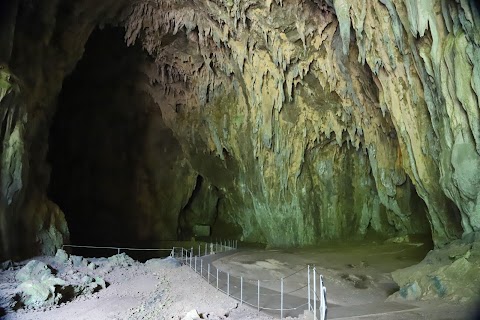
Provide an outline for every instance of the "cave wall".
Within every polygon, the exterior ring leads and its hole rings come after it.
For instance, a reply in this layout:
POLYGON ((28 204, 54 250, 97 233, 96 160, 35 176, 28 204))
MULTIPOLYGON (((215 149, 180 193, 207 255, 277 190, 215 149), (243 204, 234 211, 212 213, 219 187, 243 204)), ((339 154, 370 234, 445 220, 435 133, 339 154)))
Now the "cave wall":
MULTIPOLYGON (((191 163, 196 170, 205 171, 213 167, 241 187, 251 185, 252 200, 238 200, 239 192, 223 190, 237 206, 218 214, 243 226, 243 235, 248 237, 253 229, 258 233, 250 238, 272 242, 309 243, 326 235, 317 233, 311 238, 305 230, 304 208, 299 209, 290 195, 298 192, 297 178, 303 173, 306 152, 321 145, 333 135, 340 148, 345 144, 366 152, 380 202, 387 212, 389 224, 401 232, 410 233, 425 229, 415 222, 424 221, 422 204, 410 203, 408 198, 418 202, 412 184, 427 208, 427 219, 436 244, 440 245, 465 233, 478 230, 478 182, 478 152, 477 147, 478 95, 475 91, 478 47, 478 11, 473 2, 437 1, 419 4, 406 1, 362 1, 351 4, 346 1, 323 2, 269 1, 264 4, 237 1, 202 3, 203 12, 187 5, 166 7, 162 11, 147 3, 136 7, 127 24, 127 42, 142 41, 152 55, 161 51, 159 84, 162 111, 168 123, 195 156, 191 163), (277 240, 271 231, 262 235, 277 219, 294 227, 285 240, 277 240), (217 158, 208 169, 202 160, 197 162, 199 138, 217 158), (458 164, 456 144, 469 149, 465 167, 458 164), (283 117, 290 104, 297 114, 290 128, 283 117), (159 33, 169 38, 169 42, 158 41, 159 33), (238 167, 247 173, 244 177, 236 172, 238 167), (239 101, 230 103, 232 95, 239 101), (192 125, 200 117, 201 124, 192 125), (462 41, 452 41, 454 35, 462 41), (465 77, 460 87, 459 77, 465 77)), ((225 188, 220 180, 216 186, 225 188)))
MULTIPOLYGON (((208 217, 200 217, 200 211, 190 208, 188 214, 173 210, 171 214, 198 221, 206 219, 214 225, 213 231, 277 245, 311 244, 323 238, 360 237, 370 230, 383 234, 431 232, 436 245, 440 245, 480 228, 480 133, 479 129, 480 63, 480 16, 473 0, 436 0, 420 2, 407 0, 364 0, 352 2, 346 0, 192 1, 139 1, 134 3, 106 1, 101 4, 86 1, 12 2, 10 28, 2 28, 1 38, 9 48, 3 62, 20 81, 16 90, 9 83, 1 97, 2 110, 18 110, 11 127, 19 129, 1 134, 11 151, 2 150, 2 155, 11 165, 2 165, 2 179, 16 181, 2 186, 2 238, 17 239, 9 230, 15 220, 25 233, 24 248, 35 242, 38 249, 48 247, 41 234, 56 234, 55 246, 68 237, 62 214, 46 196, 49 174, 46 157, 48 130, 63 80, 81 58, 86 41, 97 25, 111 24, 124 27, 126 45, 140 44, 154 61, 154 66, 143 70, 150 82, 140 84, 161 110, 162 121, 179 142, 185 155, 184 161, 209 184, 213 194, 204 197, 205 201, 188 201, 195 207, 208 202, 208 217)), ((4 253, 15 247, 2 240, 4 253)))
POLYGON ((118 4, 108 1, 87 10, 80 4, 61 3, 57 1, 34 2, 26 1, 3 2, 1 7, 7 7, 5 12, 12 12, 10 28, 2 28, 2 48, 6 48, 1 64, 8 66, 7 71, 12 82, 1 95, 2 112, 11 116, 2 117, 2 127, 18 128, 12 131, 2 131, 2 140, 9 145, 10 152, 2 151, 2 156, 8 163, 2 164, 1 173, 2 179, 1 220, 6 222, 1 226, 2 242, 0 255, 4 258, 17 258, 40 253, 51 254, 69 238, 68 228, 62 211, 46 195, 50 169, 46 160, 49 126, 55 110, 55 101, 61 89, 63 80, 72 70, 82 55, 84 46, 91 32, 100 21, 100 16, 107 20, 118 14, 118 4), (9 100, 14 92, 15 99, 9 100))

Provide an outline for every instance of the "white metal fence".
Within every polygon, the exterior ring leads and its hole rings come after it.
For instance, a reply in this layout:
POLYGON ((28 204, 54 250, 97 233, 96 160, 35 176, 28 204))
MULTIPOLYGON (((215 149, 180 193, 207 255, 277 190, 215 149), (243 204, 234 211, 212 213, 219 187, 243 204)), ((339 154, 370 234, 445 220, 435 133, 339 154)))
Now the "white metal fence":
POLYGON ((281 278, 273 279, 255 279, 242 276, 238 277, 217 268, 211 263, 214 259, 214 254, 235 250, 238 246, 238 240, 221 240, 214 243, 206 243, 193 246, 188 249, 181 247, 174 247, 170 249, 160 248, 139 248, 104 246, 63 245, 63 248, 97 249, 114 250, 119 254, 126 251, 151 251, 164 252, 180 261, 183 265, 187 265, 218 290, 233 298, 258 310, 279 315, 281 319, 287 316, 295 317, 307 310, 312 312, 315 320, 327 320, 326 288, 324 284, 323 276, 317 273, 316 268, 309 265, 281 278), (297 276, 306 271, 306 281, 300 280, 305 278, 297 276))
POLYGON ((213 260, 211 254, 232 250, 236 248, 236 243, 231 247, 228 243, 217 248, 215 243, 209 245, 211 249, 216 248, 216 250, 208 250, 208 244, 205 250, 196 250, 200 254, 196 256, 193 248, 187 249, 175 246, 172 250, 172 256, 188 266, 218 290, 233 298, 258 310, 279 315, 281 319, 287 316, 298 316, 306 310, 312 311, 314 319, 326 320, 327 316, 326 288, 323 280, 323 276, 317 273, 316 268, 309 265, 281 278, 275 279, 255 279, 242 276, 238 277, 217 268, 210 262, 213 260), (298 283, 299 275, 304 272, 304 282, 298 283), (290 290, 285 290, 286 286, 290 290))
POLYGON ((170 256, 172 256, 172 250, 174 249, 156 248, 136 248, 124 247, 102 246, 97 246, 75 245, 68 245, 66 244, 61 247, 64 248, 68 248, 89 249, 100 249, 113 250, 117 252, 118 255, 122 252, 131 251, 145 251, 170 252, 170 256))

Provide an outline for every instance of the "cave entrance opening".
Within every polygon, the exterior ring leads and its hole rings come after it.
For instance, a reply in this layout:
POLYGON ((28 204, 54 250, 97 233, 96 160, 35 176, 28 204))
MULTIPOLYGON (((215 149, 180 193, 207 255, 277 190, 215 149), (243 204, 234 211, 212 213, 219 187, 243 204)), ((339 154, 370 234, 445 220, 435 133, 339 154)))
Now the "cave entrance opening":
POLYGON ((64 81, 50 129, 48 159, 51 166, 51 172, 48 195, 62 210, 65 214, 73 244, 125 246, 151 246, 153 239, 158 235, 174 239, 177 217, 162 216, 158 196, 162 189, 168 188, 169 180, 161 174, 168 170, 174 170, 171 158, 178 158, 178 142, 163 122, 160 109, 142 87, 149 81, 141 69, 152 63, 151 58, 139 46, 127 47, 124 40, 124 30, 119 28, 96 29, 87 42, 84 54, 74 70, 64 81))

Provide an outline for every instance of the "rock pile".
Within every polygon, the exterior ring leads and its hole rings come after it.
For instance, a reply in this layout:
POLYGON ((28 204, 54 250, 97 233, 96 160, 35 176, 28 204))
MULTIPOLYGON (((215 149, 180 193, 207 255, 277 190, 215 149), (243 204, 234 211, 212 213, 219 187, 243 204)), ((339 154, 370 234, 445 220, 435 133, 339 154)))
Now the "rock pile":
POLYGON ((16 273, 15 280, 20 283, 17 288, 17 300, 20 306, 27 307, 41 307, 54 305, 69 301, 81 295, 91 294, 107 287, 107 282, 98 274, 105 274, 107 270, 111 270, 112 266, 121 266, 135 263, 130 257, 123 255, 113 256, 107 260, 108 263, 102 266, 104 272, 92 272, 99 267, 96 263, 90 262, 81 256, 69 255, 62 249, 58 250, 54 259, 47 263, 37 260, 31 260, 16 273))

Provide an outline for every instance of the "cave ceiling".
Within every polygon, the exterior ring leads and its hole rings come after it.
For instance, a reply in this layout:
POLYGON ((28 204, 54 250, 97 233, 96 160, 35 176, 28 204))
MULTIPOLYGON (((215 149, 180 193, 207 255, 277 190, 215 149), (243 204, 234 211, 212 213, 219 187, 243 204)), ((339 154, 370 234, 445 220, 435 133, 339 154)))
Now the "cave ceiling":
MULTIPOLYGON (((16 17, 2 27, 4 73, 19 81, 20 87, 1 84, 0 101, 7 130, 2 131, 2 198, 5 226, 14 221, 25 226, 30 218, 45 221, 54 216, 61 220, 61 212, 45 195, 49 180, 46 158, 48 134, 64 79, 73 72, 93 31, 111 26, 123 29, 125 46, 140 46, 148 59, 142 59, 137 70, 145 75, 131 84, 149 96, 159 108, 163 126, 169 128, 183 152, 182 167, 190 172, 184 186, 176 185, 182 195, 174 206, 183 219, 223 226, 242 239, 280 245, 312 244, 319 240, 365 235, 369 230, 384 234, 429 233, 438 245, 480 229, 480 15, 474 1, 460 0, 332 0, 284 0, 102 1, 17 1, 9 8, 16 17), (211 204, 201 212, 212 212, 204 217, 195 206, 211 204), (187 200, 193 193, 199 195, 198 200, 187 200), (202 176, 202 186, 198 186, 196 176, 202 176)), ((31 232, 33 241, 50 226, 46 222, 44 227, 31 232)), ((175 231, 182 222, 170 226, 175 231)), ((57 237, 67 236, 64 229, 57 237)))

